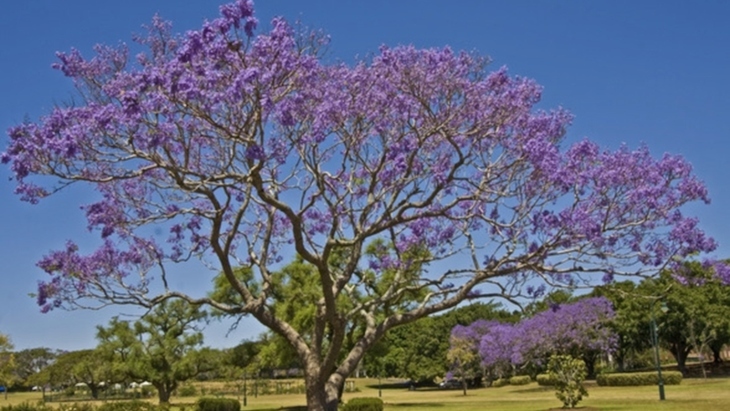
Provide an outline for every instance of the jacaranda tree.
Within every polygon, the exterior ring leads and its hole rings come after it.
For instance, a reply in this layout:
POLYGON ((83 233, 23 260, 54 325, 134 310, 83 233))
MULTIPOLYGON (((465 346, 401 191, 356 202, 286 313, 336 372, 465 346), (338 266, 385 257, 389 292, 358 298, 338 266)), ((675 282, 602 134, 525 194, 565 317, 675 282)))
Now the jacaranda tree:
POLYGON ((618 339, 608 323, 615 315, 609 299, 601 297, 581 299, 573 303, 557 305, 514 324, 504 323, 497 321, 477 321, 467 326, 456 326, 452 331, 452 338, 472 341, 472 350, 479 353, 482 366, 490 378, 508 376, 516 369, 531 372, 544 371, 549 359, 553 355, 567 355, 577 358, 582 358, 588 368, 589 376, 593 371, 593 364, 600 354, 614 352, 618 339))
POLYGON ((76 105, 57 108, 41 119, 11 128, 2 163, 10 163, 21 199, 33 203, 71 184, 89 185, 99 194, 98 201, 83 206, 90 227, 101 236, 98 250, 82 250, 74 241, 38 262, 51 278, 39 286, 38 303, 45 309, 115 303, 150 305, 175 297, 235 315, 249 315, 288 341, 304 365, 309 410, 336 409, 338 389, 365 353, 389 329, 455 306, 467 298, 479 296, 518 298, 543 291, 537 284, 572 284, 585 278, 631 274, 650 274, 665 267, 673 258, 714 249, 715 245, 680 208, 693 200, 707 201, 707 191, 682 158, 668 154, 655 160, 646 148, 605 151, 587 139, 568 145, 562 142, 572 116, 564 110, 534 110, 542 89, 532 80, 510 76, 504 68, 488 74, 484 58, 447 49, 383 48, 373 58, 353 65, 323 63, 318 56, 324 36, 296 33, 282 18, 272 20, 270 32, 254 35, 256 24, 251 3, 243 0, 221 6, 221 17, 204 23, 202 28, 177 37, 160 18, 153 19, 149 34, 135 39, 148 50, 130 58, 127 48, 98 46, 94 58, 84 59, 79 51, 60 53, 57 68, 77 84, 76 105), (295 255, 314 267, 319 287, 310 329, 302 332, 273 310, 274 272, 295 255), (210 265, 210 278, 221 271, 240 300, 233 304, 172 289, 178 264, 200 259, 210 265), (341 352, 348 328, 357 318, 365 328, 348 352, 341 352), (234 274, 239 267, 249 267, 254 276, 243 282, 234 274), (369 273, 389 273, 384 283, 369 273), (381 246, 378 253, 364 253, 372 244, 381 246))

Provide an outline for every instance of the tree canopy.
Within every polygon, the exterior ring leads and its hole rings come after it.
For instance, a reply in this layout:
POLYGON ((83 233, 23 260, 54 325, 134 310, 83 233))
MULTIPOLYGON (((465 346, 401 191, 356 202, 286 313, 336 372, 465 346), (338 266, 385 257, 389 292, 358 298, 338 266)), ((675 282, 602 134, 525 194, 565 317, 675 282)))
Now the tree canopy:
POLYGON ((168 403, 170 396, 179 384, 213 368, 216 361, 204 351, 199 350, 203 340, 203 334, 195 327, 207 314, 198 307, 190 305, 181 300, 162 302, 134 324, 114 318, 107 327, 98 326, 97 337, 100 343, 97 349, 109 362, 117 374, 123 375, 125 379, 149 381, 158 391, 158 399, 161 404, 168 403))
POLYGON ((677 271, 664 271, 656 278, 646 279, 637 284, 630 282, 622 282, 598 287, 593 291, 594 295, 603 295, 611 300, 616 308, 617 315, 611 324, 618 336, 617 360, 620 368, 630 366, 635 356, 651 346, 651 320, 653 316, 658 326, 658 336, 660 344, 674 356, 680 370, 684 373, 687 357, 693 350, 700 355, 707 350, 713 352, 713 362, 720 362, 720 350, 724 344, 730 343, 730 296, 727 285, 717 279, 712 268, 695 261, 685 261, 677 271), (666 307, 666 313, 659 309, 662 304, 666 307))
MULTIPOLYGON (((43 310, 119 303, 149 306, 174 297, 234 315, 249 314, 287 342, 304 365, 309 409, 336 409, 338 392, 364 355, 389 330, 479 296, 515 299, 543 294, 545 285, 571 285, 595 278, 656 273, 678 258, 715 249, 715 242, 703 234, 696 219, 683 214, 680 207, 692 201, 708 201, 706 189, 680 156, 651 157, 648 148, 605 150, 586 139, 567 146, 563 140, 572 116, 564 110, 536 111, 542 88, 530 79, 510 76, 505 69, 486 72, 487 58, 448 49, 382 48, 376 56, 353 65, 326 64, 317 55, 326 38, 294 30, 281 18, 273 19, 269 32, 253 35, 257 24, 250 1, 240 0, 220 7, 221 16, 182 36, 171 34, 169 24, 155 17, 147 34, 135 38, 147 51, 130 58, 127 47, 98 46, 94 58, 84 58, 78 50, 60 54, 56 68, 75 82, 79 96, 76 105, 56 108, 36 122, 29 121, 9 129, 10 143, 0 160, 11 166, 21 199, 34 203, 73 183, 91 186, 100 194, 98 200, 83 207, 90 228, 101 236, 97 250, 83 250, 73 241, 44 257, 38 264, 51 278, 39 285, 38 302, 43 310), (304 331, 276 311, 282 261, 293 255, 311 265, 316 287, 304 295, 312 308, 311 322, 304 331), (200 259, 211 267, 210 278, 221 271, 236 299, 184 293, 173 287, 178 264, 200 259), (346 336, 354 321, 364 325, 362 332, 345 353, 346 336), (251 278, 243 282, 235 273, 241 266, 251 270, 251 278)), ((727 269, 718 273, 730 280, 727 269)))

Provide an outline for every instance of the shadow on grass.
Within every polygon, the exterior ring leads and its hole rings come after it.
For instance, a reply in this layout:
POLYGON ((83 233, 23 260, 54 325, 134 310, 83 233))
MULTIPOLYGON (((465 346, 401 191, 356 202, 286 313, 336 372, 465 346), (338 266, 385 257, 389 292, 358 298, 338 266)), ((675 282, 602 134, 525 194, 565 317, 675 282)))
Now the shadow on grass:
POLYGON ((533 387, 520 389, 512 391, 512 392, 517 393, 537 393, 544 392, 555 391, 555 387, 543 386, 536 386, 538 387, 533 387))
POLYGON ((418 409, 431 408, 440 408, 446 405, 442 403, 421 403, 415 402, 413 403, 406 403, 388 404, 388 409, 395 408, 414 408, 418 409))
MULTIPOLYGON (((377 390, 379 387, 383 390, 407 390, 411 387, 411 383, 407 381, 402 382, 395 382, 379 384, 375 383, 366 385, 368 388, 377 390)), ((420 391, 421 390, 436 388, 438 387, 434 385, 415 384, 414 388, 420 391)))

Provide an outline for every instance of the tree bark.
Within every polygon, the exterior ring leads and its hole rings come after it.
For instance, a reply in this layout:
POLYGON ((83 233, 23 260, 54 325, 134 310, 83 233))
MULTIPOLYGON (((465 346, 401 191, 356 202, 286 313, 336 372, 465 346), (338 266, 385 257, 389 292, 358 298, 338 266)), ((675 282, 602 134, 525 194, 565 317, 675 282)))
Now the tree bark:
POLYGON ((338 393, 338 389, 335 385, 325 382, 320 378, 314 378, 314 376, 305 375, 306 393, 307 407, 308 411, 337 411, 339 403, 338 393))
POLYGON ((169 404, 169 400, 172 392, 177 386, 170 386, 164 383, 159 384, 153 384, 158 392, 158 399, 160 405, 169 404))
POLYGON ((687 376, 686 361, 690 351, 690 346, 686 344, 682 343, 673 343, 670 347, 670 351, 674 357, 677 362, 678 369, 682 374, 685 378, 687 376))

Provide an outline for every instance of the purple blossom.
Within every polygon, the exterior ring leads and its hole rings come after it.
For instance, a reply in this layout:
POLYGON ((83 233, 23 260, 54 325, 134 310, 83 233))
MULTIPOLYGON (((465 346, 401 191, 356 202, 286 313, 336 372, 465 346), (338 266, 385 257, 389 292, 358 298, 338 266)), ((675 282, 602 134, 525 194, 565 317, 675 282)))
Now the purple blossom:
POLYGON ((547 310, 525 319, 516 324, 512 324, 480 320, 467 326, 457 326, 452 331, 452 336, 464 340, 474 341, 479 351, 483 366, 504 371, 513 366, 521 366, 528 362, 541 363, 552 354, 564 354, 579 355, 586 352, 594 351, 611 352, 616 348, 617 338, 608 327, 607 322, 615 315, 610 302, 606 298, 587 298, 571 304, 556 305, 547 310))
MULTIPOLYGON (((145 35, 134 37, 147 50, 130 63, 126 46, 97 46, 91 59, 74 50, 59 54, 55 67, 74 80, 86 97, 80 106, 56 109, 39 119, 12 127, 0 162, 10 165, 20 199, 35 203, 71 183, 88 184, 101 195, 84 208, 89 228, 98 232, 107 252, 62 252, 53 260, 71 266, 84 263, 82 277, 42 264, 57 285, 43 294, 63 295, 69 305, 76 289, 81 296, 104 295, 101 267, 123 256, 125 261, 107 275, 135 273, 132 249, 144 268, 156 259, 162 268, 194 258, 228 268, 243 260, 260 264, 261 272, 271 272, 283 257, 296 252, 311 262, 332 254, 333 248, 353 246, 362 258, 349 264, 334 292, 343 293, 356 282, 358 270, 409 272, 418 263, 429 302, 477 297, 473 291, 484 281, 503 282, 536 297, 545 292, 539 278, 571 285, 577 273, 605 272, 604 282, 626 273, 653 274, 679 258, 716 249, 716 242, 705 235, 696 219, 679 212, 688 202, 709 201, 707 191, 683 158, 671 155, 654 158, 646 147, 608 151, 585 139, 565 147, 564 136, 573 116, 563 109, 536 110, 543 89, 533 80, 510 75, 504 67, 490 73, 484 72, 485 58, 444 48, 384 47, 372 59, 352 65, 323 63, 314 51, 300 45, 301 36, 281 18, 273 19, 270 30, 253 36, 256 23, 252 2, 240 0, 220 7, 220 17, 182 35, 170 34, 170 24, 155 16, 145 35), (362 250, 378 240, 389 246, 375 258, 362 250), (143 253, 138 241, 155 245, 143 253), (154 233, 166 233, 160 246, 154 233), (417 260, 412 257, 413 250, 424 251, 417 260)), ((149 280, 144 269, 137 283, 115 283, 115 290, 132 292, 149 280)), ((726 268, 716 268, 716 276, 730 282, 726 268)), ((327 42, 311 33, 312 46, 327 42)))

